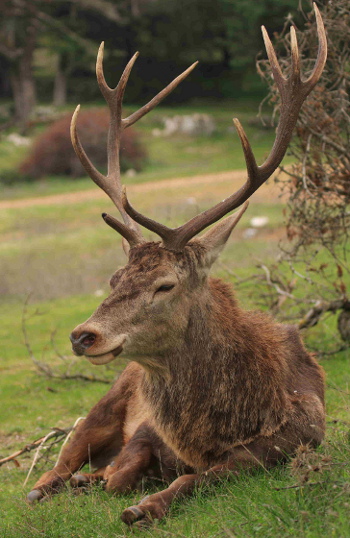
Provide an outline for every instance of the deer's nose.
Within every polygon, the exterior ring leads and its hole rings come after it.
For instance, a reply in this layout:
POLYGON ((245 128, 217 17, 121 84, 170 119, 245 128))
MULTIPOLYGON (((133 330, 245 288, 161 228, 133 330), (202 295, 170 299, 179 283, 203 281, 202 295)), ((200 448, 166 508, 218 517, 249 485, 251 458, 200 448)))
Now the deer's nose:
POLYGON ((75 354, 79 356, 84 355, 85 351, 91 347, 95 343, 96 339, 96 335, 94 333, 88 332, 79 333, 78 331, 73 331, 70 336, 70 339, 72 343, 72 348, 75 354))

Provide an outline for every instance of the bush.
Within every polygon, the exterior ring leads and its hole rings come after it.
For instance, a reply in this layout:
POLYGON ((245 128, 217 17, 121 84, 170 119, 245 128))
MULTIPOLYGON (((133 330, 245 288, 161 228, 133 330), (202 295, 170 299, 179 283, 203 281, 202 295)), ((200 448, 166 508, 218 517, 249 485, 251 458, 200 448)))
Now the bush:
MULTIPOLYGON (((25 175, 37 179, 47 175, 65 175, 73 177, 78 177, 86 174, 73 150, 69 132, 71 116, 67 115, 54 123, 43 133, 38 137, 29 155, 20 166, 20 172, 25 175)), ((80 112, 78 122, 78 133, 83 146, 88 156, 96 167, 103 172, 106 172, 107 154, 107 139, 109 116, 107 110, 95 109, 80 112)), ((146 153, 135 130, 130 127, 123 132, 120 158, 122 171, 132 168, 139 171, 146 160, 146 153)))
MULTIPOLYGON (((338 327, 342 339, 350 344, 350 304, 349 293, 350 271, 349 260, 350 218, 350 63, 350 5, 348 0, 324 3, 322 16, 327 33, 328 49, 327 63, 318 84, 303 105, 289 150, 294 159, 293 165, 286 168, 280 167, 286 173, 278 178, 283 193, 287 194, 286 221, 287 241, 280 244, 281 250, 277 264, 269 268, 269 282, 278 294, 273 298, 275 311, 284 305, 285 319, 299 318, 299 328, 312 327, 328 314, 339 312, 338 327), (281 272, 282 263, 292 271, 293 277, 287 280, 281 272), (301 291, 294 293, 299 282, 301 291), (307 292, 306 283, 310 285, 307 292)), ((312 16, 307 18, 306 28, 299 37, 299 52, 301 60, 302 74, 309 75, 314 66, 318 45, 316 28, 312 16)), ((269 84, 271 99, 277 113, 280 105, 268 60, 260 60, 259 65, 260 71, 269 84)), ((280 35, 275 36, 277 50, 282 46, 290 50, 290 39, 286 26, 280 35)), ((287 77, 292 65, 288 57, 280 60, 282 70, 287 77)))
POLYGON ((4 169, 0 170, 0 183, 2 186, 11 187, 19 183, 19 182, 24 183, 28 182, 29 183, 34 181, 33 177, 23 174, 22 173, 20 177, 18 170, 15 170, 11 168, 7 168, 9 169, 4 169))

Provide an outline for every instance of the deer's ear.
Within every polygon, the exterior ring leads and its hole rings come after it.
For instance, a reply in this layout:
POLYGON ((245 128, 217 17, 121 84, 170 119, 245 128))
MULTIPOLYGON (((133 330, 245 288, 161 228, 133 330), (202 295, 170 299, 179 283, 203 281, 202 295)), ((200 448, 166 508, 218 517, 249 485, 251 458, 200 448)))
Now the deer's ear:
POLYGON ((246 202, 239 211, 228 217, 220 221, 216 224, 202 236, 195 240, 204 246, 207 252, 206 263, 208 268, 213 264, 223 249, 232 231, 235 227, 248 207, 249 202, 246 202))

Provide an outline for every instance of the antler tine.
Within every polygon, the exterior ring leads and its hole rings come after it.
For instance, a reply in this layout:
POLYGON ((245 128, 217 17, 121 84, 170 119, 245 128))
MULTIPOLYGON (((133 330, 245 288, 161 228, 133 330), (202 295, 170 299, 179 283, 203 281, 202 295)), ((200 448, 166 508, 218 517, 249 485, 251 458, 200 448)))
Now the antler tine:
POLYGON ((107 176, 100 173, 94 166, 84 151, 77 132, 77 121, 80 105, 76 109, 73 115, 71 123, 71 138, 74 149, 83 166, 88 174, 99 187, 108 195, 120 212, 125 223, 123 224, 114 218, 114 229, 118 229, 119 233, 132 245, 134 246, 145 241, 137 224, 133 222, 124 210, 121 201, 121 187, 119 165, 119 152, 121 125, 121 108, 122 100, 127 80, 133 64, 137 58, 137 54, 131 59, 124 71, 117 88, 111 89, 106 82, 103 71, 103 59, 104 43, 101 43, 98 53, 96 65, 96 71, 97 79, 101 92, 105 99, 109 107, 111 116, 108 137, 107 149, 108 157, 108 172, 107 176))
POLYGON ((310 92, 316 84, 322 73, 327 59, 327 40, 322 18, 316 3, 313 3, 314 8, 315 12, 317 29, 319 43, 318 50, 318 54, 316 62, 313 70, 310 76, 304 83, 305 87, 310 86, 310 92))
POLYGON ((133 226, 121 203, 120 156, 119 158, 121 134, 123 129, 122 122, 122 104, 125 90, 128 79, 133 66, 138 56, 138 51, 130 60, 125 68, 117 86, 111 89, 106 82, 103 69, 103 63, 104 43, 102 42, 98 52, 96 64, 96 73, 98 84, 109 108, 110 114, 110 121, 107 146, 108 164, 108 171, 106 179, 109 187, 109 196, 113 195, 112 199, 119 210, 126 224, 133 226))
POLYGON ((82 146, 77 131, 77 120, 80 109, 80 105, 78 105, 75 110, 73 114, 70 126, 70 134, 73 147, 77 156, 90 177, 92 178, 94 182, 104 190, 104 184, 105 178, 94 166, 90 160, 87 156, 85 151, 82 146))
POLYGON ((194 69, 197 65, 199 61, 196 61, 188 68, 181 74, 177 77, 167 86, 157 94, 154 98, 141 108, 137 111, 126 118, 122 120, 123 126, 126 128, 133 124, 153 109, 179 85, 194 69))
MULTIPOLYGON (((88 174, 93 180, 110 198, 114 202, 116 206, 121 205, 116 194, 115 186, 109 182, 107 177, 100 173, 94 166, 87 156, 85 151, 82 146, 77 131, 77 120, 80 108, 80 105, 78 105, 72 117, 70 129, 71 141, 76 154, 88 174)), ((115 219, 113 219, 119 223, 119 232, 128 242, 134 246, 144 241, 141 232, 136 229, 135 224, 130 226, 129 228, 115 219)), ((125 214, 127 219, 132 222, 128 216, 122 208, 122 214, 125 214)))
POLYGON ((236 192, 218 204, 196 216, 182 226, 176 229, 171 229, 154 222, 135 211, 126 199, 126 195, 123 196, 123 206, 133 219, 162 237, 164 246, 170 249, 179 250, 183 248, 189 240, 201 231, 244 203, 273 173, 277 169, 285 154, 302 104, 317 82, 322 72, 327 57, 327 44, 325 31, 321 16, 315 3, 314 5, 319 43, 318 54, 313 72, 305 82, 300 79, 300 64, 298 47, 294 27, 291 28, 291 58, 292 64, 291 75, 287 79, 282 73, 273 47, 265 29, 262 29, 265 45, 275 82, 281 97, 281 112, 275 140, 270 154, 261 166, 257 166, 254 155, 247 137, 239 121, 235 118, 234 123, 240 138, 246 161, 248 176, 246 183, 236 192))
POLYGON ((107 224, 125 238, 128 242, 131 248, 141 243, 136 236, 135 238, 134 230, 131 229, 114 217, 106 213, 102 213, 102 217, 107 224))
POLYGON ((300 67, 299 52, 296 33, 295 29, 292 25, 290 29, 291 48, 292 70, 293 76, 296 78, 300 78, 300 67))
POLYGON ((147 229, 155 233, 162 238, 164 244, 166 243, 170 243, 174 236, 175 236, 176 230, 172 229, 145 216, 138 212, 129 202, 127 198, 126 189, 124 185, 122 195, 122 200, 123 206, 125 210, 129 215, 133 219, 141 225, 147 229))
POLYGON ((261 27, 265 48, 271 68, 273 75, 274 80, 277 86, 280 93, 283 93, 284 84, 287 80, 284 76, 282 72, 273 46, 266 30, 267 29, 263 26, 261 27))

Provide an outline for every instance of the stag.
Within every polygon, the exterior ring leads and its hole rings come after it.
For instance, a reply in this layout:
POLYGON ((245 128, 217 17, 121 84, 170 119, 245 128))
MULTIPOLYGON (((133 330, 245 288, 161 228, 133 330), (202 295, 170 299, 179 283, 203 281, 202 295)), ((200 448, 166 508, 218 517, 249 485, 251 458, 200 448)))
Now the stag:
POLYGON ((304 81, 301 77, 295 29, 291 27, 291 71, 288 78, 282 74, 274 49, 263 27, 263 36, 273 75, 281 97, 281 113, 271 154, 261 166, 257 165, 248 139, 239 121, 234 120, 245 156, 248 180, 239 190, 178 228, 171 229, 141 214, 130 203, 120 181, 119 152, 121 132, 149 112, 193 70, 195 63, 146 105, 122 120, 122 100, 129 75, 137 55, 130 60, 116 88, 112 89, 106 83, 103 72, 103 43, 99 51, 96 68, 98 84, 110 110, 110 123, 108 141, 108 174, 103 176, 92 164, 81 145, 77 132, 78 106, 72 118, 71 135, 75 151, 87 172, 112 200, 122 216, 123 222, 103 213, 104 221, 123 236, 129 263, 110 278, 111 292, 88 320, 75 328, 70 337, 74 351, 96 365, 107 364, 123 352, 131 361, 105 397, 92 409, 72 440, 64 449, 54 469, 42 475, 28 496, 28 501, 41 500, 59 490, 69 478, 72 486, 79 487, 102 479, 106 489, 118 495, 136 488, 142 476, 160 476, 170 483, 166 488, 145 498, 122 512, 122 520, 128 524, 142 525, 165 516, 175 496, 190 494, 197 485, 231 473, 237 474, 260 466, 267 468, 292 456, 300 444, 318 445, 323 440, 325 430, 324 381, 322 370, 305 348, 295 327, 274 322, 268 314, 241 310, 229 285, 207 275, 247 207, 247 200, 271 175, 279 165, 287 149, 302 103, 318 81, 326 60, 327 49, 325 32, 320 14, 315 6, 319 45, 317 59, 311 75, 304 81), (162 241, 148 242, 143 238, 140 225, 158 235, 162 241), (89 460, 97 470, 92 473, 78 472, 89 460), (241 206, 239 211, 221 220, 227 213, 241 206), (199 238, 199 232, 216 223, 199 238))

